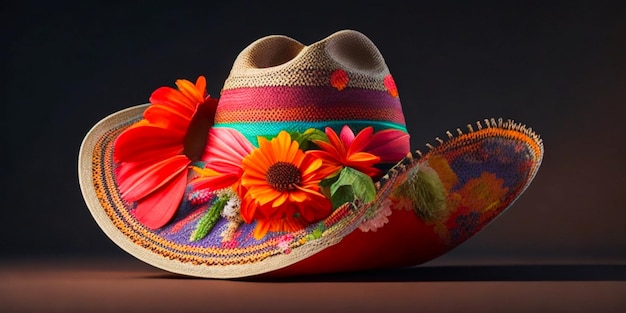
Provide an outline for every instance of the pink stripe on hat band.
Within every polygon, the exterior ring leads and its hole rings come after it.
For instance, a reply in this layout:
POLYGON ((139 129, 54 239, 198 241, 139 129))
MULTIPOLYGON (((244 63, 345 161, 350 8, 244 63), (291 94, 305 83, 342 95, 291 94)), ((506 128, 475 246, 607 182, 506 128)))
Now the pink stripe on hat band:
POLYGON ((320 107, 332 107, 341 106, 353 109, 358 108, 396 110, 401 113, 402 111, 399 98, 393 97, 385 91, 373 90, 357 88, 346 88, 340 91, 330 86, 276 86, 274 87, 247 87, 227 90, 223 90, 220 97, 218 108, 218 112, 224 110, 272 109, 279 108, 292 108, 304 106, 313 105, 320 107))

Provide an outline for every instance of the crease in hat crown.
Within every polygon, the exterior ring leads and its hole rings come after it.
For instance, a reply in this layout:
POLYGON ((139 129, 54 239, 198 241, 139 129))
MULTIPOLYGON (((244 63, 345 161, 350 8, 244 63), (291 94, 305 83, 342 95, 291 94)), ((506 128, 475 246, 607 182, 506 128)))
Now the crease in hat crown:
POLYGON ((351 76, 348 86, 372 89, 385 90, 382 80, 390 72, 381 53, 371 40, 361 33, 353 30, 341 30, 319 41, 307 46, 292 38, 282 35, 273 35, 264 37, 253 42, 241 52, 235 60, 229 76, 224 83, 223 90, 245 87, 264 86, 312 86, 323 85, 327 83, 327 77, 334 69, 341 68, 351 76))

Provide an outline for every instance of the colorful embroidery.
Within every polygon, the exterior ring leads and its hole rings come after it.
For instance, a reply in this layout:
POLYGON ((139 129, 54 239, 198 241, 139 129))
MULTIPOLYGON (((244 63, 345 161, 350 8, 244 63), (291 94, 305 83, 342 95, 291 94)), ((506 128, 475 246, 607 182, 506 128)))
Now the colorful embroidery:
MULTIPOLYGON (((189 241, 199 241, 217 226, 221 217, 229 220, 222 233, 224 241, 230 240, 240 223, 256 221, 255 238, 260 239, 269 231, 278 232, 295 231, 327 217, 332 210, 357 198, 367 202, 372 200, 376 190, 370 177, 380 175, 380 170, 372 166, 382 158, 363 151, 372 143, 377 144, 370 149, 381 151, 386 161, 397 161, 408 152, 408 134, 393 129, 380 132, 375 136, 372 127, 367 127, 356 136, 348 126, 342 127, 341 138, 330 128, 326 128, 326 134, 312 128, 303 133, 294 132, 294 139, 284 130, 271 140, 259 138, 259 148, 255 148, 247 139, 236 130, 227 128, 210 128, 204 120, 211 120, 217 100, 207 96, 205 77, 199 77, 195 85, 185 80, 177 80, 178 90, 163 86, 152 94, 150 107, 144 112, 144 118, 124 131, 115 142, 115 158, 119 162, 117 174, 122 197, 130 202, 138 202, 132 214, 144 225, 153 229, 161 228, 171 220, 179 208, 188 179, 192 177, 193 193, 188 196, 191 206, 201 205, 212 199, 205 214, 195 221, 196 225, 189 237, 189 241), (334 179, 326 196, 320 193, 320 180, 329 178, 334 179), (192 166, 194 172, 185 171, 198 158, 205 167, 192 166), (323 149, 304 152, 300 146, 307 150, 310 145, 323 149), (203 136, 195 134, 199 129, 209 134, 203 136), (366 187, 355 186, 356 193, 352 192, 352 185, 358 183, 366 187), (206 144, 202 145, 197 142, 203 138, 206 144), (382 142, 387 149, 379 150, 382 142), (173 196, 165 201, 164 194, 173 196), (363 172, 364 178, 355 179, 363 172), (147 197, 155 200, 144 202, 147 197), (150 164, 155 159, 157 164, 150 164)), ((337 84, 347 83, 347 73, 338 70, 333 76, 337 84)))
POLYGON ((366 215, 364 222, 359 225, 359 229, 364 232, 373 231, 371 232, 376 232, 377 229, 382 228, 385 224, 389 222, 388 218, 392 213, 391 209, 392 201, 388 198, 382 201, 377 210, 370 212, 374 213, 374 216, 370 216, 366 215))
POLYGON ((390 74, 384 77, 384 84, 388 92, 392 97, 397 98, 399 94, 394 80, 392 76, 390 74))
MULTIPOLYGON (((434 218, 429 219, 421 214, 419 215, 434 226, 434 230, 446 245, 451 246, 458 245, 479 231, 512 203, 526 187, 530 178, 538 168, 537 157, 542 155, 542 147, 538 144, 539 140, 532 132, 511 121, 485 120, 486 127, 477 122, 478 130, 474 130, 473 126, 468 126, 469 133, 464 134, 458 129, 459 135, 455 137, 448 133, 449 140, 445 142, 439 139, 440 145, 436 147, 430 146, 431 150, 417 163, 418 174, 420 167, 429 166, 437 176, 445 193, 444 206, 445 210, 434 218)), ((405 182, 399 186, 393 196, 393 208, 399 209, 424 201, 418 198, 419 192, 413 193, 403 190, 414 176, 409 173, 405 182)))
MULTIPOLYGON (((373 127, 364 127, 357 134, 347 125, 343 125, 339 133, 329 126, 322 130, 310 128, 305 131, 281 131, 275 136, 258 137, 256 146, 234 128, 212 127, 204 137, 189 135, 214 108, 216 100, 205 95, 203 77, 194 85, 184 80, 178 80, 179 90, 165 87, 155 91, 143 119, 122 131, 115 141, 114 157, 118 164, 115 173, 121 195, 130 206, 128 213, 145 226, 158 232, 159 236, 181 244, 185 241, 198 247, 226 247, 233 249, 255 246, 263 249, 259 242, 268 242, 282 253, 289 253, 293 247, 321 237, 333 224, 328 219, 338 220, 350 210, 350 203, 373 203, 379 191, 373 182, 382 176, 381 164, 396 163, 409 152, 408 133, 392 128, 375 131, 373 127), (162 199, 160 186, 175 186, 162 188, 175 195, 159 207, 145 210, 144 198, 162 199), (300 231, 306 232, 296 240, 292 235, 300 231), (155 163, 139 162, 137 155, 155 163), (151 139, 161 136, 148 144, 139 139, 151 139), (207 236, 214 231, 219 236, 207 236), (151 156, 156 150, 160 156, 151 156)), ((518 178, 518 173, 499 175, 500 163, 515 162, 520 157, 513 154, 528 150, 519 142, 499 142, 497 137, 475 140, 480 130, 466 135, 475 141, 457 146, 455 142, 466 142, 464 135, 456 138, 440 154, 436 149, 410 170, 404 173, 402 183, 396 184, 394 194, 365 211, 362 222, 357 226, 363 231, 375 231, 387 222, 394 209, 411 209, 450 245, 462 242, 486 224, 510 203, 510 191, 513 186, 505 178, 518 178)), ((531 161, 520 163, 521 171, 527 171, 531 161)))
POLYGON ((370 254, 387 253, 399 244, 418 244, 418 250, 396 255, 413 260, 439 255, 476 233, 507 207, 522 193, 537 171, 543 152, 541 141, 531 130, 511 121, 489 120, 464 134, 458 129, 458 137, 448 133, 448 139, 425 153, 410 153, 409 139, 396 85, 377 49, 361 34, 347 31, 305 49, 299 43, 291 46, 284 62, 277 66, 272 52, 257 53, 284 39, 273 37, 256 42, 239 55, 220 93, 220 102, 206 95, 206 82, 202 76, 194 83, 184 80, 176 81, 177 89, 162 86, 151 95, 149 108, 137 107, 115 114, 93 128, 81 149, 81 168, 92 168, 91 176, 81 175, 81 186, 91 211, 105 232, 131 254, 167 269, 194 275, 217 277, 242 276, 272 271, 300 261, 333 245, 341 253, 363 248, 345 246, 364 235, 375 240, 362 242, 371 248, 370 254), (359 64, 349 61, 344 48, 359 47, 359 64))
POLYGON ((292 243, 293 239, 293 235, 289 234, 281 236, 278 239, 277 247, 281 249, 283 253, 288 254, 292 251, 291 250, 290 244, 292 243))
MULTIPOLYGON (((256 222, 254 236, 257 240, 263 238, 269 232, 293 232, 325 218, 335 209, 346 203, 359 199, 367 203, 374 199, 376 189, 371 177, 380 176, 380 170, 372 166, 381 162, 381 157, 365 152, 372 142, 376 143, 385 142, 372 149, 385 148, 383 158, 389 160, 406 154, 408 135, 395 130, 382 131, 375 134, 370 126, 355 136, 350 127, 344 126, 339 136, 330 128, 326 128, 326 133, 313 129, 291 135, 284 131, 270 140, 262 137, 258 139, 259 147, 255 148, 241 135, 233 129, 220 129, 211 133, 203 158, 206 162, 205 168, 193 168, 200 175, 192 181, 193 189, 219 190, 223 188, 230 190, 240 198, 240 218, 232 217, 235 221, 229 224, 222 237, 230 238, 235 227, 242 221, 249 223, 256 222)), ((201 235, 205 237, 207 228, 202 224, 201 235)), ((201 239, 196 232, 191 238, 201 239)), ((209 223, 203 219, 198 223, 209 223)), ((212 206, 209 211, 217 209, 212 206)))
POLYGON ((425 163, 417 166, 408 172, 406 181, 399 185, 393 197, 406 199, 412 204, 412 208, 417 215, 422 219, 426 221, 431 221, 439 219, 446 214, 446 199, 447 193, 437 173, 425 163))
MULTIPOLYGON (((409 169, 418 164, 426 162, 438 173, 448 193, 448 216, 420 227, 428 227, 441 238, 443 244, 453 247, 477 232, 513 201, 523 190, 528 182, 527 175, 533 175, 539 164, 535 162, 530 169, 531 161, 536 160, 535 150, 541 152, 541 147, 536 148, 537 141, 519 139, 526 133, 514 128, 518 124, 511 124, 510 128, 486 128, 456 137, 432 149, 429 153, 416 159, 409 157, 400 162, 376 183, 377 197, 372 203, 378 206, 346 205, 336 209, 321 223, 313 224, 293 233, 269 232, 260 241, 253 237, 257 222, 248 223, 230 219, 241 215, 227 213, 228 201, 222 212, 222 216, 207 236, 199 240, 190 242, 189 238, 198 222, 207 211, 209 203, 196 199, 209 197, 215 193, 201 193, 190 184, 187 188, 183 200, 171 222, 157 230, 151 230, 138 223, 132 213, 135 205, 122 199, 117 188, 114 172, 109 168, 113 163, 113 140, 128 127, 123 125, 102 137, 94 152, 94 184, 100 202, 111 220, 130 240, 159 254, 185 262, 216 265, 237 264, 263 259, 272 255, 286 253, 312 240, 339 236, 351 230, 342 227, 356 222, 371 231, 390 217, 383 203, 391 201, 391 213, 396 209, 413 209, 413 202, 409 198, 390 196, 390 192, 398 186, 397 180, 403 183, 409 169), (469 197, 476 192, 484 193, 485 188, 506 193, 498 206, 487 211, 470 208, 462 197, 469 197), (476 157, 497 148, 500 154, 481 159, 476 157), (286 240, 285 235, 294 236, 292 241, 286 240), (479 182, 485 178, 488 182, 479 182)), ((484 203, 492 203, 494 199, 485 198, 484 203)), ((233 212, 236 212, 237 202, 233 200, 233 212)), ((197 179, 196 175, 190 175, 190 179, 197 179)))
POLYGON ((349 77, 345 71, 341 69, 337 69, 331 73, 330 80, 330 84, 338 90, 343 90, 347 85, 349 81, 349 77))

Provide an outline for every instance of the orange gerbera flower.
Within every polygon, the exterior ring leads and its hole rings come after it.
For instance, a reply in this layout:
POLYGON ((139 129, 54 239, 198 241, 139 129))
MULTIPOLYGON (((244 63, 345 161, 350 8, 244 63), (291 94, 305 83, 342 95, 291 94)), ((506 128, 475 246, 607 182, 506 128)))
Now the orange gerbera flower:
POLYGON ((117 179, 121 195, 127 202, 138 202, 135 211, 136 218, 147 227, 154 229, 162 227, 172 218, 182 199, 187 181, 187 170, 191 162, 199 159, 207 139, 209 128, 212 124, 218 99, 210 98, 206 92, 206 79, 201 75, 194 84, 187 80, 176 80, 177 89, 162 87, 154 91, 150 98, 151 105, 144 112, 143 119, 130 127, 119 136, 114 144, 114 160, 119 163, 117 170, 117 179))
POLYGON ((285 131, 281 131, 278 136, 270 141, 259 136, 259 147, 242 160, 243 174, 241 178, 241 184, 247 190, 242 197, 241 215, 244 221, 249 222, 257 219, 257 225, 254 235, 257 239, 262 238, 269 231, 293 231, 325 218, 331 213, 332 206, 329 200, 319 192, 319 182, 327 176, 328 172, 321 169, 322 165, 322 160, 299 149, 299 144, 291 139, 290 135, 285 131))
POLYGON ((381 171, 373 166, 380 161, 380 157, 363 151, 368 144, 373 134, 373 127, 365 127, 356 137, 348 126, 344 126, 338 136, 332 128, 326 126, 325 131, 330 142, 325 142, 317 139, 314 143, 319 146, 321 150, 311 150, 306 152, 323 160, 324 166, 328 168, 331 173, 336 173, 346 166, 351 167, 372 177, 379 175, 381 171))

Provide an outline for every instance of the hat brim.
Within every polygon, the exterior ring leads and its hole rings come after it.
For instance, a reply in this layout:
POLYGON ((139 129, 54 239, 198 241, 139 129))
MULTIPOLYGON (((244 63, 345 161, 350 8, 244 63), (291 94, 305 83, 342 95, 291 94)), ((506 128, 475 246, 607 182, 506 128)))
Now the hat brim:
MULTIPOLYGON (((115 185, 112 155, 114 138, 127 127, 142 118, 142 114, 149 104, 145 104, 122 110, 103 119, 90 130, 84 139, 79 152, 79 180, 83 196, 94 219, 107 236, 128 253, 147 263, 170 272, 194 276, 218 278, 231 278, 256 275, 288 266, 339 242, 343 237, 357 227, 365 212, 373 203, 360 205, 358 210, 348 205, 338 209, 325 220, 324 235, 305 245, 306 237, 316 232, 316 224, 290 235, 289 254, 277 249, 267 249, 276 246, 281 236, 267 238, 257 244, 252 244, 245 247, 230 248, 200 247, 193 245, 182 247, 177 243, 170 243, 136 221, 129 210, 132 206, 123 201, 115 185)), ((389 179, 384 178, 378 184, 378 198, 389 193, 393 184, 389 179)), ((248 227, 247 232, 252 234, 252 227, 248 227)))
MULTIPOLYGON (((358 262, 358 255, 351 253, 356 249, 371 249, 370 253, 394 253, 393 244, 385 244, 386 238, 370 244, 351 248, 345 245, 365 233, 356 228, 379 215, 392 199, 400 207, 416 212, 406 230, 400 229, 384 232, 385 228, 393 226, 395 220, 405 213, 386 216, 389 225, 380 229, 379 237, 390 236, 392 241, 403 234, 413 234, 405 240, 411 244, 426 240, 434 241, 428 251, 414 251, 402 262, 394 261, 387 265, 426 261, 456 246, 480 230, 514 202, 528 186, 538 170, 543 154, 543 147, 540 139, 531 130, 511 121, 485 120, 485 125, 478 123, 475 131, 470 125, 468 133, 448 134, 448 141, 436 139, 441 143, 424 154, 417 152, 415 158, 411 154, 397 164, 376 183, 377 193, 375 200, 369 203, 349 203, 339 208, 323 221, 293 233, 271 234, 261 240, 250 239, 254 225, 243 223, 237 233, 241 240, 234 244, 225 244, 219 240, 219 226, 204 241, 183 243, 175 238, 188 236, 183 226, 193 220, 192 211, 174 221, 172 227, 155 231, 142 226, 132 215, 133 205, 122 200, 115 182, 113 156, 113 141, 124 129, 141 118, 147 104, 122 110, 103 119, 88 132, 80 148, 79 161, 79 181, 86 204, 98 225, 113 242, 135 257, 153 266, 175 273, 199 277, 222 278, 233 278, 257 275, 295 266, 295 273, 316 272, 309 261, 327 257, 329 253, 340 259, 345 252, 342 269, 346 268, 346 262, 358 262), (440 213, 420 210, 412 197, 404 197, 398 191, 424 165, 438 173, 448 198, 440 213), (416 238, 414 230, 432 233, 434 237, 416 238), (492 192, 498 197, 485 200, 485 194, 492 192), (468 217, 474 220, 461 225, 468 217), (298 269, 298 262, 307 267, 298 269)), ((365 264, 353 268, 376 267, 375 261, 359 260, 365 264)), ((333 271, 333 265, 325 267, 324 271, 333 271)))

